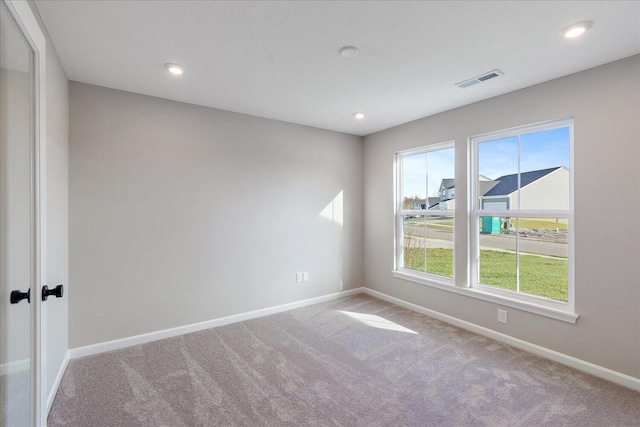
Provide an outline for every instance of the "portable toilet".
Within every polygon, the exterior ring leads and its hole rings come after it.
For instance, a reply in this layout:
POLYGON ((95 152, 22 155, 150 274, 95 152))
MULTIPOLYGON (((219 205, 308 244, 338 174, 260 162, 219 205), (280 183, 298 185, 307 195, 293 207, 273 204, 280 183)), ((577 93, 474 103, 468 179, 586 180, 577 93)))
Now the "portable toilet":
POLYGON ((501 230, 501 217, 495 217, 484 216, 482 219, 482 225, 481 232, 484 234, 500 234, 501 230))

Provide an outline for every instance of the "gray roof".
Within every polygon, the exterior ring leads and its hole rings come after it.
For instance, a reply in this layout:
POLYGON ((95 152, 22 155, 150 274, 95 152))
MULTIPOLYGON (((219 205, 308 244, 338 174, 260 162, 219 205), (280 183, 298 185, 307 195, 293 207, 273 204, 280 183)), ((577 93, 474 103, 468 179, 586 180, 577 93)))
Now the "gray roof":
POLYGON ((445 189, 455 188, 455 180, 454 178, 450 178, 448 179, 442 179, 441 184, 441 188, 443 185, 445 189))
POLYGON ((478 190, 479 194, 484 196, 488 192, 497 185, 499 184, 499 182, 494 180, 489 180, 491 181, 479 181, 478 184, 478 190))
MULTIPOLYGON (((495 180, 481 180, 483 181, 479 181, 479 193, 483 195, 490 190, 499 183, 495 180)), ((446 189, 450 189, 455 188, 455 185, 451 185, 450 187, 445 187, 446 189)), ((442 201, 450 200, 453 198, 449 198, 451 199, 446 199, 442 201)))
MULTIPOLYGON (((509 195, 518 189, 518 174, 512 174, 499 177, 494 182, 498 183, 495 185, 484 194, 482 192, 482 186, 483 182, 480 182, 481 187, 480 192, 484 196, 500 196, 509 195)), ((543 177, 556 170, 562 167, 555 167, 541 170, 526 172, 520 174, 520 188, 521 188, 543 177)))
POLYGON ((431 208, 439 203, 440 199, 440 197, 428 197, 428 204, 427 208, 431 208))

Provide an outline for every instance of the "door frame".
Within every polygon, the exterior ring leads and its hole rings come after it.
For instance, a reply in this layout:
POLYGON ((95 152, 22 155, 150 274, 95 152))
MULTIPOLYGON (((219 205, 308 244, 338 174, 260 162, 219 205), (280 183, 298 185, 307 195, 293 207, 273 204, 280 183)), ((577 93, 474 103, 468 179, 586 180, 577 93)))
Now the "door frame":
POLYGON ((30 123, 31 139, 31 201, 33 213, 32 226, 32 262, 31 305, 30 359, 31 377, 31 425, 36 426, 46 426, 47 411, 45 407, 47 394, 46 357, 42 357, 46 352, 46 335, 43 331, 44 323, 43 307, 41 298, 43 282, 46 277, 46 145, 45 137, 46 133, 46 39, 30 6, 26 1, 14 0, 0 0, 4 3, 33 52, 33 74, 31 78, 31 99, 32 103, 30 123))

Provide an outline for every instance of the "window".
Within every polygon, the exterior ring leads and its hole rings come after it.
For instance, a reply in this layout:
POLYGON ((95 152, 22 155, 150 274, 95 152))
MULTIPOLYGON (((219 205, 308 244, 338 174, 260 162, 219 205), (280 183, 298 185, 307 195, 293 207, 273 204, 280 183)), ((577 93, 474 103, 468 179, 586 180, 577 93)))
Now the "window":
POLYGON ((396 158, 397 172, 396 227, 396 270, 453 284, 454 268, 454 207, 453 190, 455 182, 455 156, 453 142, 398 153, 396 158))
POLYGON ((454 141, 396 153, 396 233, 394 277, 501 304, 572 323, 579 317, 574 313, 573 222, 573 175, 572 168, 573 120, 561 120, 490 133, 469 138, 469 165, 466 158, 455 159, 454 141), (464 200, 456 206, 455 163, 466 169, 458 172, 468 184, 468 191, 457 195, 464 200), (457 256, 454 250, 454 231, 468 229, 467 239, 458 238, 457 256), (459 263, 460 277, 454 279, 454 260, 459 263), (457 210, 458 227, 453 219, 457 210))
POLYGON ((568 120, 524 127, 471 138, 472 160, 472 198, 470 231, 471 235, 471 287, 490 293, 546 307, 573 312, 573 281, 571 228, 573 219, 571 157, 572 135, 572 121, 568 120))

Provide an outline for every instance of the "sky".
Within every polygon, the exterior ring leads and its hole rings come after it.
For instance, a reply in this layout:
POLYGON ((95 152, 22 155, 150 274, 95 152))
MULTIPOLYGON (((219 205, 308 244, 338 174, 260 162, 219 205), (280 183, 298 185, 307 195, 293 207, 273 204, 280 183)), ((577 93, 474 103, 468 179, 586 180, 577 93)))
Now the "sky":
POLYGON ((455 174, 454 157, 454 148, 441 150, 408 156, 403 157, 403 197, 412 197, 417 196, 423 199, 428 195, 430 197, 439 191, 440 183, 443 178, 454 178, 455 174))
MULTIPOLYGON (((417 196, 421 198, 431 197, 437 194, 442 178, 454 178, 455 171, 454 164, 454 148, 403 157, 403 197, 410 197, 417 196)), ((520 135, 520 173, 560 166, 569 167, 569 126, 545 131, 520 135)), ((479 173, 492 179, 518 172, 518 136, 482 142, 478 149, 479 173)))

